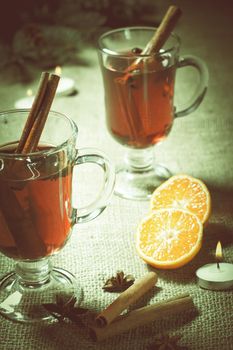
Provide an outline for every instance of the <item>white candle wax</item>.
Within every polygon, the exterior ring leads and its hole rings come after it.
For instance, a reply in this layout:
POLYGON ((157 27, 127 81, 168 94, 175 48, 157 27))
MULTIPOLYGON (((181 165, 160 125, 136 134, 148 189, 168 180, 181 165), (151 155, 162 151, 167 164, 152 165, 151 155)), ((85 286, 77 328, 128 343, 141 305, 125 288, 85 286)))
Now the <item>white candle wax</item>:
POLYGON ((196 275, 198 279, 198 283, 200 287, 205 288, 203 289, 220 290, 229 289, 233 287, 233 264, 227 263, 221 262, 223 263, 219 263, 219 267, 218 269, 217 263, 213 263, 205 265, 201 267, 196 271, 196 275))
POLYGON ((75 89, 75 84, 73 79, 66 77, 61 77, 59 81, 56 93, 56 95, 58 95, 62 96, 71 94, 75 89))
MULTIPOLYGON (((59 96, 63 96, 68 95, 74 92, 75 90, 75 84, 73 79, 65 77, 61 77, 56 91, 56 95, 59 96)), ((20 109, 31 108, 34 100, 35 96, 25 96, 25 97, 20 99, 15 102, 15 108, 20 109)))
POLYGON ((15 108, 20 109, 31 108, 32 105, 34 100, 34 96, 29 96, 25 97, 16 101, 15 104, 15 108))

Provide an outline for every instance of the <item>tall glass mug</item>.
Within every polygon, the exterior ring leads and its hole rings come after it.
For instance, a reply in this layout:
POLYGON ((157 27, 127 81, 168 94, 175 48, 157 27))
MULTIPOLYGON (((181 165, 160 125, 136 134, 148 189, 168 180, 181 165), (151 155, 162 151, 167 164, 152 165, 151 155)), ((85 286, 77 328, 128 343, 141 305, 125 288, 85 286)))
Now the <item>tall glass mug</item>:
POLYGON ((117 142, 127 147, 123 164, 117 168, 115 193, 122 197, 132 199, 148 199, 156 187, 171 176, 170 170, 161 165, 156 163, 154 159, 154 146, 166 138, 172 127, 174 118, 187 115, 195 110, 201 102, 206 92, 208 81, 208 71, 204 62, 198 58, 191 56, 179 57, 180 40, 177 35, 171 34, 163 48, 157 54, 143 55, 142 51, 153 36, 156 29, 149 27, 130 27, 109 31, 100 37, 98 43, 98 53, 104 83, 106 118, 108 130, 117 142), (183 110, 177 112, 174 106, 174 92, 176 69, 187 66, 195 67, 200 79, 195 94, 192 98, 190 105, 183 110))
MULTIPOLYGON (((106 206, 113 191, 115 179, 115 171, 106 156, 96 149, 76 149, 78 130, 74 121, 59 113, 50 111, 37 151, 28 155, 16 154, 15 150, 28 114, 29 110, 12 110, 0 113, 0 252, 16 261, 15 270, 0 279, 0 313, 8 318, 23 322, 46 320, 51 317, 41 304, 48 303, 55 303, 57 296, 62 295, 67 300, 75 296, 77 300, 81 297, 81 289, 77 288, 73 275, 69 272, 60 268, 52 268, 50 258, 54 254, 60 251, 69 238, 73 227, 77 223, 92 220, 102 212, 106 206), (72 204, 72 187, 74 167, 86 162, 94 163, 101 167, 104 175, 103 186, 98 197, 87 207, 79 209, 74 208, 72 204)), ((79 186, 89 186, 84 183, 79 186)))

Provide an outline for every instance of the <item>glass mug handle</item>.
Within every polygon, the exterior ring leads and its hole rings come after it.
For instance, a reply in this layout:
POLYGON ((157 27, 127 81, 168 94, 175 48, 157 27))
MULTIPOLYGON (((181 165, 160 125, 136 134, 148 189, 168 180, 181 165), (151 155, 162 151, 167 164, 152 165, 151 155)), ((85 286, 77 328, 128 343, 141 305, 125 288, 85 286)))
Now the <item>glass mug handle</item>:
POLYGON ((187 107, 180 111, 176 112, 175 113, 175 117, 182 117, 191 113, 196 110, 202 101, 204 97, 207 90, 208 82, 209 78, 208 69, 205 63, 199 58, 195 56, 188 55, 181 57, 178 63, 178 68, 186 67, 187 66, 191 66, 195 68, 198 72, 199 74, 200 80, 197 87, 193 97, 192 98, 189 107, 187 107))
POLYGON ((115 182, 115 170, 113 164, 109 160, 102 152, 96 149, 86 148, 78 150, 74 165, 78 165, 86 163, 93 163, 99 165, 103 169, 104 175, 103 185, 102 190, 96 200, 84 207, 74 209, 76 213, 75 224, 87 222, 92 220, 102 213, 102 212, 106 207, 109 201, 114 188, 115 182))

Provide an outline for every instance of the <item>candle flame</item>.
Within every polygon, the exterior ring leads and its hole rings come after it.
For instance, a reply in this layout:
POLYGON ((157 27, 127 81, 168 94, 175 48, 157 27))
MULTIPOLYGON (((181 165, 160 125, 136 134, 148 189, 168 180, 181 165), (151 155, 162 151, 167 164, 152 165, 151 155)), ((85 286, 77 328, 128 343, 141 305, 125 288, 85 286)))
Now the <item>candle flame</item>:
POLYGON ((60 66, 56 66, 55 70, 55 74, 61 76, 62 70, 60 66))
POLYGON ((27 96, 29 97, 33 95, 33 91, 30 89, 28 89, 26 93, 27 96))
POLYGON ((219 261, 221 261, 223 257, 221 242, 220 241, 217 243, 216 250, 216 259, 219 261))

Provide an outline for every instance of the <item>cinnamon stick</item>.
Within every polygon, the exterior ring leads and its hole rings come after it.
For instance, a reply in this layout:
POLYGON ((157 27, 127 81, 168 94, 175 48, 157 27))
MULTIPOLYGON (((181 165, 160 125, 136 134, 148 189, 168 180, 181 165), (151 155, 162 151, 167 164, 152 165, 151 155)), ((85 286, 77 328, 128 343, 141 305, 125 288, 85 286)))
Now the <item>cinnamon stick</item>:
MULTIPOLYGON (((0 206, 1 214, 0 218, 4 219, 3 225, 6 229, 6 225, 7 225, 14 240, 17 248, 21 257, 26 258, 35 258, 45 256, 47 252, 46 247, 36 231, 33 224, 32 215, 30 207, 26 208, 23 208, 20 198, 21 192, 24 188, 24 182, 18 182, 13 189, 8 181, 9 176, 20 171, 24 171, 24 165, 23 161, 15 159, 16 160, 12 160, 4 171, 6 175, 4 181, 0 183, 0 206)), ((45 124, 50 109, 54 98, 60 77, 52 74, 49 78, 49 73, 42 73, 39 88, 31 110, 29 114, 18 145, 16 151, 24 154, 35 151, 45 124)))
MULTIPOLYGON (((36 150, 41 135, 50 109, 54 98, 59 81, 60 76, 52 74, 50 77, 48 72, 42 72, 39 87, 31 109, 27 119, 20 139, 17 147, 15 153, 25 154, 33 152, 36 150)), ((9 172, 16 173, 21 171, 22 166, 22 162, 18 162, 13 160, 9 166, 9 172)), ((18 190, 23 186, 22 183, 18 183, 18 190)))
POLYGON ((39 141, 41 135, 51 107, 56 91, 59 81, 60 77, 57 75, 52 74, 47 82, 46 90, 45 90, 43 98, 41 99, 41 103, 37 111, 37 115, 33 124, 28 134, 26 141, 22 150, 22 153, 26 153, 35 151, 39 141))
POLYGON ((143 55, 149 55, 157 53, 162 47, 168 38, 175 26, 182 13, 181 9, 175 5, 171 5, 168 9, 159 26, 155 32, 153 36, 141 53, 142 57, 137 58, 126 70, 124 78, 117 78, 118 82, 122 83, 126 83, 128 79, 132 76, 133 71, 138 68, 138 64, 144 59, 143 55))
POLYGON ((142 53, 142 54, 147 55, 158 52, 162 47, 175 27, 176 24, 182 13, 181 9, 177 6, 173 5, 168 8, 168 9, 160 24, 151 40, 150 40, 145 48, 142 53))
POLYGON ((0 209, 1 213, 0 217, 2 229, 5 230, 6 234, 11 234, 11 239, 13 238, 19 254, 22 258, 32 259, 36 257, 44 257, 47 252, 46 246, 40 238, 34 226, 30 216, 29 212, 23 209, 16 195, 13 191, 8 185, 3 183, 0 187, 0 209), (8 228, 9 232, 6 232, 6 228, 8 228))
POLYGON ((158 303, 143 307, 139 309, 134 310, 129 313, 125 315, 119 316, 113 323, 108 326, 103 328, 97 327, 90 327, 90 334, 91 338, 95 341, 102 341, 112 336, 117 335, 146 324, 162 318, 168 316, 170 317, 171 315, 194 308, 194 304, 191 296, 185 294, 183 295, 177 296, 158 303))
POLYGON ((109 325, 116 317, 120 315, 122 311, 126 309, 128 306, 132 304, 148 291, 156 284, 157 280, 157 274, 154 272, 150 272, 139 279, 132 285, 126 290, 119 295, 117 299, 104 310, 96 317, 95 322, 97 326, 102 327, 109 325))
POLYGON ((121 99, 121 101, 124 107, 128 126, 133 140, 136 141, 142 127, 141 119, 138 113, 136 105, 131 93, 129 98, 128 82, 130 78, 132 78, 134 70, 138 70, 140 62, 144 60, 148 60, 149 57, 145 57, 145 55, 149 55, 157 53, 162 47, 171 33, 175 26, 182 13, 179 7, 172 5, 168 9, 161 23, 155 32, 153 36, 141 53, 141 57, 139 57, 132 62, 126 69, 123 76, 115 79, 117 85, 117 90, 121 99))
POLYGON ((26 122, 20 139, 17 147, 15 153, 21 153, 23 150, 25 143, 26 142, 31 129, 36 118, 43 99, 46 91, 47 85, 49 78, 49 73, 47 72, 42 72, 38 89, 30 111, 26 122))

